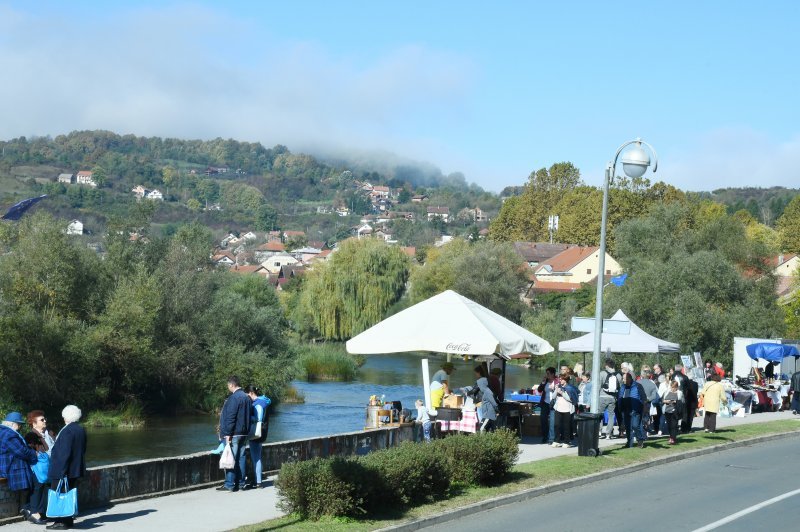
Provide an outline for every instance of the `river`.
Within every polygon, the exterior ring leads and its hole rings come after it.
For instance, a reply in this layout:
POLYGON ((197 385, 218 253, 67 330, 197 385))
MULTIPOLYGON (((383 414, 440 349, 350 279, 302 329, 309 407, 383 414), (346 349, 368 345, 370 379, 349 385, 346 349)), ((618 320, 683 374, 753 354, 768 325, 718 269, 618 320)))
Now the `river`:
MULTIPOLYGON (((417 354, 368 355, 354 382, 327 382, 311 383, 297 380, 294 384, 305 396, 305 404, 281 404, 273 409, 268 442, 284 441, 360 430, 364 428, 365 408, 371 395, 385 396, 387 400, 401 400, 404 407, 413 408, 414 400, 422 398, 421 355, 417 354)), ((185 415, 175 417, 149 419, 147 425, 140 430, 89 429, 87 461, 90 466, 152 458, 181 455, 212 449, 217 445, 215 429, 218 420, 216 416, 204 415, 185 415)), ((506 379, 506 390, 519 389, 539 382, 541 373, 514 365, 508 365, 506 379)), ((474 384, 473 361, 453 360, 456 369, 451 377, 451 385, 458 387, 474 384)), ((430 356, 431 373, 437 370, 445 358, 438 356, 430 356)))

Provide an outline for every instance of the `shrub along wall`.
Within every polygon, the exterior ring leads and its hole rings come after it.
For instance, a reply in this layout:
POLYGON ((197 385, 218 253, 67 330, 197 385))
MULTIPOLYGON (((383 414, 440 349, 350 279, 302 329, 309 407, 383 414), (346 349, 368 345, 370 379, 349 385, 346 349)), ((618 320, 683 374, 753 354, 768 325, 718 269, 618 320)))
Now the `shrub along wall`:
POLYGON ((374 452, 358 458, 344 458, 316 459, 300 462, 284 463, 276 481, 280 501, 278 506, 284 511, 297 514, 304 518, 317 519, 323 516, 365 517, 448 496, 452 485, 491 485, 502 481, 509 473, 519 455, 519 438, 511 431, 499 430, 493 433, 450 436, 427 444, 407 442, 397 447, 374 452))

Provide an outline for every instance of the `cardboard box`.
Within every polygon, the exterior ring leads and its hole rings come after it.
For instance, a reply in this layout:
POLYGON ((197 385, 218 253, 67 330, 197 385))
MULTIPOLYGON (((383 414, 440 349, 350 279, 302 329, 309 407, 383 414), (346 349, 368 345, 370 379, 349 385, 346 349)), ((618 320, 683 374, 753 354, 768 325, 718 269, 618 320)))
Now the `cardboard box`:
POLYGON ((443 406, 447 408, 459 408, 463 407, 464 403, 464 397, 459 395, 454 395, 452 394, 446 397, 445 397, 443 402, 443 406))
POLYGON ((541 417, 538 415, 532 415, 528 416, 522 416, 522 422, 521 435, 531 437, 541 437, 541 417))

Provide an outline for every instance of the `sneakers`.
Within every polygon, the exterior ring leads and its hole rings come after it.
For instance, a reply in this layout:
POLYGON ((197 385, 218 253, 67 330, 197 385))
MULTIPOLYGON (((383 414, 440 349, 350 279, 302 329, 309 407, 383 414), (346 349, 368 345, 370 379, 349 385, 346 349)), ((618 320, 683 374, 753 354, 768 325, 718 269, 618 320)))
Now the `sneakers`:
POLYGON ((560 446, 562 448, 566 448, 570 447, 570 444, 568 443, 561 443, 560 446))
POLYGON ((551 447, 556 448, 561 446, 560 444, 556 442, 552 442, 551 445, 551 447))
POLYGON ((646 442, 642 441, 640 441, 638 442, 638 446, 640 449, 644 448, 644 443, 646 442))

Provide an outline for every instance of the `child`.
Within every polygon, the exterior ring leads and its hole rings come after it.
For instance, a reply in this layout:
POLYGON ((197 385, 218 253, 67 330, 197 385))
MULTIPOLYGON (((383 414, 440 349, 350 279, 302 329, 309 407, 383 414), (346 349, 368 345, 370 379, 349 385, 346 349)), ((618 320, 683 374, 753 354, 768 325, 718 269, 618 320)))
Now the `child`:
POLYGON ((427 409, 425 409, 423 401, 418 399, 415 403, 417 411, 417 415, 416 419, 417 423, 422 425, 424 441, 430 442, 431 438, 431 430, 432 424, 427 409))

